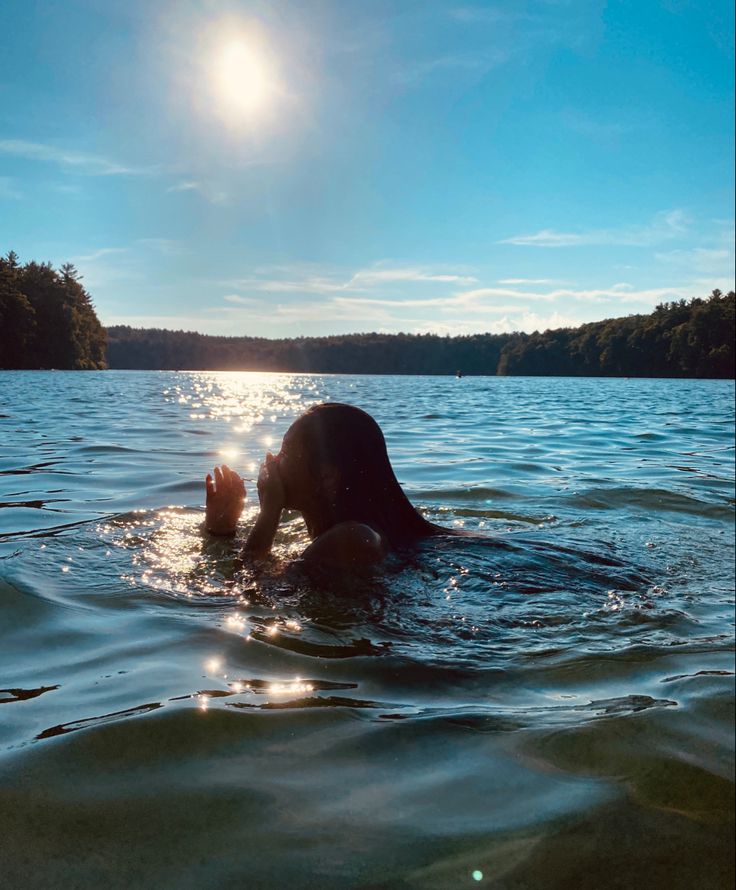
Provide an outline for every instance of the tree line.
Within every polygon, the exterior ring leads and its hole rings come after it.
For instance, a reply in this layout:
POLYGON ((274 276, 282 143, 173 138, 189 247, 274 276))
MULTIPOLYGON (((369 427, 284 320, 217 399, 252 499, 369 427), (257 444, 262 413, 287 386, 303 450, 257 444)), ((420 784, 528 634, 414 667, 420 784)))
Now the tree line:
POLYGON ((145 369, 242 370, 331 373, 436 374, 589 376, 734 377, 735 294, 715 291, 708 297, 660 304, 652 313, 618 318, 540 333, 484 334, 451 337, 428 334, 387 334, 375 333, 281 339, 214 336, 189 332, 116 326, 108 329, 108 360, 111 368, 145 369))
POLYGON ((715 289, 709 297, 662 303, 650 314, 630 316, 586 324, 576 328, 566 328, 518 336, 504 347, 496 373, 506 375, 689 377, 734 378, 735 292, 724 294, 715 289))
POLYGON ((22 266, 13 251, 0 258, 0 369, 100 369, 106 367, 106 333, 97 316, 90 296, 81 283, 79 273, 69 262, 56 271, 50 263, 30 262, 22 266))
POLYGON ((595 376, 734 377, 735 294, 715 291, 708 297, 662 303, 651 312, 543 332, 454 336, 373 333, 277 339, 213 336, 190 332, 114 326, 105 331, 76 269, 68 263, 55 270, 50 263, 19 263, 16 253, 0 258, 0 368, 100 369, 106 367, 122 369, 243 370, 332 373, 426 374, 595 376))

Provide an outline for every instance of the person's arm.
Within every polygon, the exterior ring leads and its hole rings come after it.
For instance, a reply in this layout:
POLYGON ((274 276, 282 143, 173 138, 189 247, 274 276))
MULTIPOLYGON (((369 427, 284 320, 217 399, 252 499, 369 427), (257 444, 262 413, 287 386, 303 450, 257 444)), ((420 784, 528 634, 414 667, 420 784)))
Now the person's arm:
POLYGON ((269 451, 260 470, 257 486, 260 505, 260 511, 244 545, 243 554, 257 557, 266 555, 270 552, 280 519, 284 504, 284 490, 276 459, 269 451))

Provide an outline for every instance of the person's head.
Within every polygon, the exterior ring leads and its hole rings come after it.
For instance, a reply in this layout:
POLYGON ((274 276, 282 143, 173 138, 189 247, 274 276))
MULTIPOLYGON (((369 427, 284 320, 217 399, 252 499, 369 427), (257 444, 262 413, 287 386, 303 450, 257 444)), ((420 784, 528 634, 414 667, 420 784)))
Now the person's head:
POLYGON ((316 536, 338 523, 350 520, 365 522, 384 534, 393 546, 410 542, 431 532, 432 526, 421 517, 407 499, 397 481, 389 460, 383 435, 377 423, 369 414, 355 407, 338 403, 325 403, 311 408, 294 422, 284 436, 278 459, 286 497, 286 507, 301 511, 311 534, 316 536))

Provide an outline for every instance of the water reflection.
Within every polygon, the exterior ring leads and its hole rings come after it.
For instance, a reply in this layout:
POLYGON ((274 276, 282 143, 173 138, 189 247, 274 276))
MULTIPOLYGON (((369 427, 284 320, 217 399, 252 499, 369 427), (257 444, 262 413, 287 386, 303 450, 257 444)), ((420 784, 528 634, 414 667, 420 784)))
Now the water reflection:
MULTIPOLYGON (((3 528, 0 546, 3 692, 3 786, 17 784, 3 827, 37 848, 40 826, 68 850, 68 827, 86 813, 93 829, 113 812, 136 817, 104 828, 107 845, 158 801, 151 863, 162 863, 155 828, 171 818, 204 862, 215 844, 236 850, 244 834, 282 861, 320 838, 369 837, 372 849, 413 852, 418 833, 429 839, 406 886, 453 886, 500 879, 500 831, 511 825, 520 857, 545 836, 535 887, 541 884, 562 825, 576 861, 579 839, 596 830, 595 856, 642 859, 633 836, 673 838, 691 860, 694 825, 704 827, 695 871, 712 861, 713 824, 732 813, 733 569, 731 427, 732 391, 688 382, 469 380, 448 399, 447 381, 263 375, 113 374, 75 377, 73 399, 58 375, 31 375, 17 391, 13 413, 35 415, 4 441, 0 475, 3 528), (253 509, 256 465, 301 409, 328 397, 360 404, 384 427, 397 476, 432 519, 487 531, 487 540, 438 540, 366 577, 308 573, 293 559, 307 540, 301 520, 287 515, 279 531, 275 559, 260 567, 238 567, 231 544, 202 535, 203 474, 225 458, 246 476, 253 509), (621 802, 617 821, 591 809, 578 781, 621 802), (452 857, 437 852, 441 837, 457 844, 452 857), (420 867, 442 860, 444 869, 429 877, 420 867), (378 810, 385 821, 381 835, 371 820, 378 810), (661 824, 642 819, 656 809, 661 824)), ((383 858, 374 874, 354 882, 379 886, 383 858)))
MULTIPOLYGON (((321 400, 318 379, 299 375, 240 372, 193 372, 185 375, 177 375, 175 385, 167 386, 162 391, 165 402, 186 408, 190 419, 200 421, 220 421, 232 425, 231 433, 245 434, 264 424, 273 425, 283 418, 291 418, 321 400)), ((273 445, 274 434, 267 431, 253 442, 253 448, 273 445)))

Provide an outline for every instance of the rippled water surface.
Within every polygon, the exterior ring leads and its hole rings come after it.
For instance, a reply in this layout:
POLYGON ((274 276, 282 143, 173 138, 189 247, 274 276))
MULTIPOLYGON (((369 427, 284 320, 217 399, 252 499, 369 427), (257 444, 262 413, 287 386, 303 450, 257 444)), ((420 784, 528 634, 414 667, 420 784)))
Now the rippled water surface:
MULTIPOLYGON (((728 381, 370 377, 107 371, 99 373, 0 373, 0 872, 7 887, 363 887, 367 888, 726 887, 733 881, 734 385, 728 381), (335 577, 306 575, 295 558, 308 540, 298 515, 284 517, 273 562, 238 571, 232 544, 202 534, 203 476, 222 460, 241 471, 253 492, 257 463, 304 407, 325 400, 347 401, 373 413, 385 432, 392 463, 411 500, 434 522, 478 531, 479 537, 439 538, 377 572, 335 577)), ((242 528, 254 515, 250 494, 242 528)))

